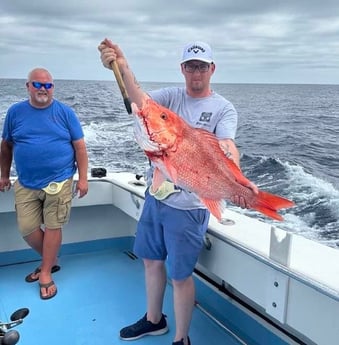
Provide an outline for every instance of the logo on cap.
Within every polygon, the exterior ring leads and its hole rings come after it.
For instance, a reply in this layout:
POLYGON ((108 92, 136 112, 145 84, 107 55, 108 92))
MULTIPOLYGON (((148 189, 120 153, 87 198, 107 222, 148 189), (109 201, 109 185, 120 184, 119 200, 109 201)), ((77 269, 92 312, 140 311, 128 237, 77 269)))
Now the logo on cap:
POLYGON ((199 53, 199 49, 202 53, 205 53, 206 50, 202 47, 198 45, 194 45, 190 47, 189 47, 187 51, 188 51, 189 54, 192 50, 195 54, 199 53))

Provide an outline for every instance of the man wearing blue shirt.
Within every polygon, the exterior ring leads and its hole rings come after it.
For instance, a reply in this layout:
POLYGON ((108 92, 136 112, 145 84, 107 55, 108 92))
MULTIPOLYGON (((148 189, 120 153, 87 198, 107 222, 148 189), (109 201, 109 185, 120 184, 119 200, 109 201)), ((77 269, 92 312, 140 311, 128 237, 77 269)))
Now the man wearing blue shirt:
POLYGON ((35 68, 29 73, 26 85, 30 99, 12 105, 9 109, 6 116, 3 129, 1 145, 1 168, 0 191, 8 190, 11 186, 10 179, 10 173, 13 157, 18 178, 14 183, 15 197, 18 225, 24 240, 42 256, 42 265, 24 279, 28 282, 40 281, 40 298, 49 299, 56 295, 57 289, 52 277, 53 273, 61 268, 57 265, 57 256, 62 240, 62 226, 69 220, 71 205, 73 176, 78 169, 79 179, 75 188, 80 197, 86 196, 88 189, 87 173, 88 165, 88 159, 84 136, 80 123, 74 111, 66 105, 53 98, 54 88, 53 78, 47 70, 42 68, 35 68))

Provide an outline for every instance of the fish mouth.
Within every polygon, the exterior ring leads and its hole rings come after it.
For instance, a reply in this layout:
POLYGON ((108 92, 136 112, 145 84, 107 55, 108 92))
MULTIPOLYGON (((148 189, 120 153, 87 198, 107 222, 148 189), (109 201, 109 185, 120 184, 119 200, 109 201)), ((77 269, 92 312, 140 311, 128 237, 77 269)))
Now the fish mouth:
POLYGON ((162 150, 161 146, 157 143, 151 140, 151 135, 149 134, 147 126, 143 118, 141 118, 138 116, 134 116, 134 124, 133 129, 135 138, 137 142, 142 149, 146 151, 153 152, 157 152, 162 151, 162 150))

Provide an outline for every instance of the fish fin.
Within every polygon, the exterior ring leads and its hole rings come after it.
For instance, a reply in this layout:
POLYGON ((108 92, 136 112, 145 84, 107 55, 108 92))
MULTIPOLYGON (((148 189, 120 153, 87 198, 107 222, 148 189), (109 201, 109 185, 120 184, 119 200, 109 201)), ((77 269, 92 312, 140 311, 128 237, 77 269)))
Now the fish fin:
POLYGON ((154 191, 157 191, 160 186, 166 179, 163 174, 158 167, 156 167, 153 174, 152 182, 152 186, 154 191))
POLYGON ((164 165, 167 172, 168 173, 171 180, 174 184, 177 184, 178 182, 178 176, 177 169, 175 169, 169 160, 165 158, 163 160, 164 165))
POLYGON ((216 200, 204 198, 201 198, 200 200, 208 209, 218 220, 219 222, 221 219, 221 214, 224 210, 226 206, 224 200, 216 200))
POLYGON ((285 198, 263 191, 260 191, 255 199, 255 203, 250 207, 276 220, 282 221, 283 217, 276 212, 277 211, 283 208, 289 208, 295 206, 295 203, 285 198))
POLYGON ((224 160, 228 168, 232 171, 233 175, 238 183, 242 185, 251 189, 253 189, 253 183, 244 176, 241 170, 235 163, 233 160, 225 156, 224 155, 224 160))

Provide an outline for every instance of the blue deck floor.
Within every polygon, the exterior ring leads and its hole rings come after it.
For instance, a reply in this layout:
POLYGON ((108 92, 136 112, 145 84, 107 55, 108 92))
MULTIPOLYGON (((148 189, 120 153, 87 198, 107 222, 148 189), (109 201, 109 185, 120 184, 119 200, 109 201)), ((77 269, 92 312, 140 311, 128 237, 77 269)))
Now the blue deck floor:
MULTIPOLYGON (((12 312, 23 307, 29 308, 30 312, 22 324, 15 328, 20 334, 20 340, 18 344, 25 345, 90 345, 128 344, 132 343, 119 340, 119 329, 135 321, 145 313, 145 305, 144 274, 142 261, 138 259, 133 260, 120 247, 81 254, 61 254, 59 262, 61 270, 53 275, 58 288, 58 293, 55 298, 45 301, 40 299, 38 283, 25 283, 24 277, 40 263, 34 262, 0 267, 0 320, 8 321, 12 312)), ((195 308, 190 333, 192 345, 217 345, 240 344, 237 340, 233 338, 197 308, 195 308)), ((139 345, 150 344, 171 344, 174 336, 174 320, 172 300, 172 287, 168 284, 164 308, 170 330, 167 334, 160 336, 148 336, 132 342, 139 345)))

